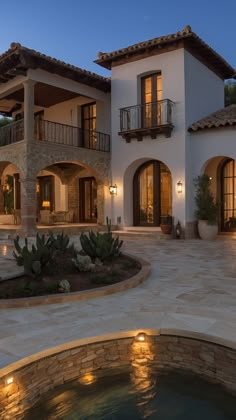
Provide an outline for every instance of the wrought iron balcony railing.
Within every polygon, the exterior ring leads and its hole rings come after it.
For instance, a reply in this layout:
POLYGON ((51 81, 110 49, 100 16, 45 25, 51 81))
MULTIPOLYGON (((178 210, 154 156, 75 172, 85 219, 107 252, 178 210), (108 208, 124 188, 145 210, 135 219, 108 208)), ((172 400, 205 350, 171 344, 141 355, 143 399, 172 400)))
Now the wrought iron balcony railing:
MULTIPOLYGON (((62 145, 78 147, 99 151, 110 152, 110 136, 107 134, 92 130, 86 130, 78 127, 67 125, 45 120, 35 119, 34 135, 36 140, 44 141, 49 143, 62 144, 62 145)), ((6 146, 24 139, 24 120, 20 120, 12 123, 0 128, 0 146, 6 146)))
POLYGON ((35 138, 38 140, 45 141, 51 143, 61 144, 69 146, 79 147, 99 151, 110 152, 110 136, 104 133, 92 130, 88 130, 82 129, 78 127, 67 125, 45 120, 35 120, 35 138))
POLYGON ((2 127, 0 127, 0 146, 4 146, 9 145, 15 143, 24 139, 24 121, 22 120, 18 120, 20 121, 13 122, 6 125, 2 127))
POLYGON ((173 130, 173 102, 168 99, 164 100, 136 105, 120 109, 120 130, 119 134, 126 138, 128 140, 133 137, 142 137, 150 134, 154 139, 158 133, 165 133, 169 138, 172 128, 173 130))

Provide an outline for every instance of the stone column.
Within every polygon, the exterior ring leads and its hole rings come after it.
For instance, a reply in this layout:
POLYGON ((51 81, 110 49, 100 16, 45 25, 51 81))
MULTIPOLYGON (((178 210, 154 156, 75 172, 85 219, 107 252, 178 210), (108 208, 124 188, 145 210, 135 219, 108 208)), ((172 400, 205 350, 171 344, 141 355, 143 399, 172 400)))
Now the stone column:
POLYGON ((35 82, 34 81, 29 79, 23 83, 24 85, 24 139, 28 142, 33 141, 34 139, 34 86, 35 82))
POLYGON ((25 178, 20 180, 21 184, 21 232, 20 230, 21 236, 31 236, 35 235, 36 231, 36 179, 25 178))

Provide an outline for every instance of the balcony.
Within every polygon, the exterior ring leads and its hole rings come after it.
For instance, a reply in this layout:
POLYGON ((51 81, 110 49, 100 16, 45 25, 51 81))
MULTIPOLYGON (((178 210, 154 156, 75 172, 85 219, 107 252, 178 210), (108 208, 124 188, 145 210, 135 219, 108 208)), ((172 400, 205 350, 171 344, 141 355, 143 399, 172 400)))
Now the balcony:
MULTIPOLYGON (((67 125, 45 120, 40 120, 36 118, 35 119, 34 135, 36 140, 44 142, 76 147, 99 151, 108 152, 110 151, 110 136, 107 134, 91 130, 85 130, 78 127, 67 125)), ((9 145, 15 143, 24 139, 24 120, 20 120, 0 128, 0 147, 9 145)))
POLYGON ((172 118, 173 112, 173 107, 174 103, 168 99, 147 103, 128 107, 120 109, 120 131, 118 134, 122 136, 128 142, 130 142, 132 138, 136 138, 138 141, 142 141, 144 136, 151 136, 152 140, 156 138, 158 134, 163 134, 167 137, 170 137, 173 127, 174 127, 172 118))

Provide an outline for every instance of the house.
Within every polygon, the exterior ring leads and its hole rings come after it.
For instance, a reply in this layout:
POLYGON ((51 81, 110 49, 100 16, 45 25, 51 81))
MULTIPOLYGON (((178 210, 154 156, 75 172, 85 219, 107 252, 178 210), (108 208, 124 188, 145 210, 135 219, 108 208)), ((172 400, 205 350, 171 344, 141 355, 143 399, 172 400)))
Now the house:
POLYGON ((104 224, 105 215, 111 217, 114 224, 122 227, 133 226, 159 227, 162 215, 172 214, 175 221, 180 220, 187 238, 194 237, 194 197, 193 178, 206 171, 212 179, 212 189, 216 198, 221 198, 220 221, 219 230, 232 230, 236 228, 236 129, 236 106, 224 107, 224 80, 232 77, 235 71, 226 61, 192 31, 187 25, 182 31, 147 41, 108 53, 99 53, 96 63, 111 70, 111 79, 103 77, 62 62, 14 43, 9 50, 0 56, 0 113, 14 117, 15 122, 0 129, 0 174, 2 181, 0 195, 0 214, 5 212, 4 201, 11 192, 13 203, 14 214, 21 214, 21 232, 27 234, 35 230, 36 223, 93 223, 104 224))

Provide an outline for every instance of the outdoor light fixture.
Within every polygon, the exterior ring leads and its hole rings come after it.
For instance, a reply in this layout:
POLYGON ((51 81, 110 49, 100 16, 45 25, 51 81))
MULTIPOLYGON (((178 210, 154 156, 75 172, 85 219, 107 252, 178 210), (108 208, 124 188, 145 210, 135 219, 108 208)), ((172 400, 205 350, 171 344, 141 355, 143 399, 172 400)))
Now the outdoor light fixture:
POLYGON ((38 182, 36 185, 36 193, 39 193, 40 191, 40 185, 38 182))
POLYGON ((183 183, 180 181, 178 181, 177 184, 177 189, 178 193, 182 193, 182 191, 183 183))
POLYGON ((14 382, 14 378, 12 377, 8 377, 6 380, 6 385, 9 385, 13 383, 14 382))
POLYGON ((110 185, 109 188, 110 194, 112 195, 116 195, 117 193, 117 186, 115 183, 114 185, 110 185))
POLYGON ((135 337, 137 341, 142 342, 144 342, 146 339, 146 333, 142 332, 138 333, 136 337, 135 337))
POLYGON ((50 206, 50 201, 49 201, 46 200, 42 202, 42 207, 47 208, 51 207, 50 206))
POLYGON ((7 183, 3 185, 3 189, 4 193, 6 191, 7 193, 10 189, 9 183, 8 185, 7 183))
POLYGON ((79 378, 79 382, 83 385, 89 385, 93 384, 97 380, 96 376, 92 373, 88 373, 83 376, 79 378))

